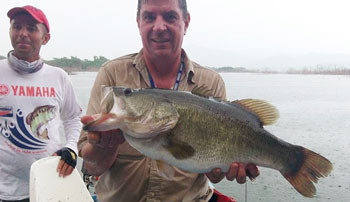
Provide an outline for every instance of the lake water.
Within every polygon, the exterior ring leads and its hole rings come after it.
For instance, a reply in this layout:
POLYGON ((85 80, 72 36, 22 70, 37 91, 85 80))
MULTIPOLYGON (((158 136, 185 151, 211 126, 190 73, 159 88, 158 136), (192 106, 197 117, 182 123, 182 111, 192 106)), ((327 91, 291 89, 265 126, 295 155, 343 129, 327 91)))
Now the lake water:
MULTIPOLYGON (((280 202, 292 201, 321 202, 329 201, 340 202, 350 202, 350 80, 350 76, 316 75, 259 74, 249 73, 221 73, 226 85, 228 99, 233 100, 247 98, 255 98, 265 100, 276 106, 280 113, 280 118, 274 125, 265 127, 271 133, 288 142, 300 145, 319 153, 329 159, 333 164, 334 168, 330 176, 321 179, 316 185, 317 193, 316 197, 311 199, 301 196, 283 177, 278 171, 259 167, 261 174, 255 181, 243 185, 225 180, 215 185, 218 190, 235 198, 239 201, 253 201, 280 202)), ((97 73, 84 73, 70 75, 82 108, 86 109, 91 87, 97 73)))

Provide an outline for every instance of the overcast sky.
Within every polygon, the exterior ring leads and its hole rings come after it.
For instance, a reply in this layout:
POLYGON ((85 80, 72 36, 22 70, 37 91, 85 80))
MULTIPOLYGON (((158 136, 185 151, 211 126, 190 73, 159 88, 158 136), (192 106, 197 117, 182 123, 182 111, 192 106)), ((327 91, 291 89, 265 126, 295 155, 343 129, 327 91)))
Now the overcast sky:
MULTIPOLYGON (((350 66, 350 0, 187 0, 191 21, 183 46, 192 59, 205 66, 243 66, 254 68, 262 68, 275 65, 286 66, 300 65, 304 61, 306 65, 313 65, 308 63, 311 57, 319 63, 337 64, 350 66)), ((104 56, 110 59, 138 51, 142 46, 136 23, 136 14, 137 0, 25 0, 1 0, 0 7, 0 36, 1 40, 0 49, 0 55, 5 56, 12 47, 9 38, 9 20, 6 14, 9 9, 16 6, 33 5, 43 10, 47 16, 51 27, 51 41, 42 48, 41 55, 44 59, 75 56, 84 59, 91 59, 95 56, 104 56)))

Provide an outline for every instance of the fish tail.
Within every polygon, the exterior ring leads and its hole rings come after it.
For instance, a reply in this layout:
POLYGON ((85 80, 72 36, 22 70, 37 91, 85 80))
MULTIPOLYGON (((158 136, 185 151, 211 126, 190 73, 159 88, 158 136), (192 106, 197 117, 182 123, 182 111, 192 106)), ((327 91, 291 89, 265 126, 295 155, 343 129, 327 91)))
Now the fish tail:
POLYGON ((300 164, 291 169, 288 173, 281 173, 297 191, 304 196, 312 198, 316 193, 316 189, 313 183, 317 183, 319 178, 328 176, 332 169, 332 164, 329 160, 318 154, 314 152, 307 149, 301 147, 301 151, 303 158, 300 162, 300 164))

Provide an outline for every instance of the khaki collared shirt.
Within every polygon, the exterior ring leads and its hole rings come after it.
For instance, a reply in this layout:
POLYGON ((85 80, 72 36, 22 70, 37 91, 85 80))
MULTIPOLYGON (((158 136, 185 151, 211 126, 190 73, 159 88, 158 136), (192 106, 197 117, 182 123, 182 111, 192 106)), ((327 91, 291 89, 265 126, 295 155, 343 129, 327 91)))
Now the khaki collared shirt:
MULTIPOLYGON (((119 152, 116 160, 112 167, 102 175, 100 177, 95 187, 99 202, 110 202, 159 201, 163 202, 180 201, 208 201, 212 195, 213 191, 208 185, 208 179, 205 174, 199 174, 186 172, 174 167, 175 173, 173 179, 166 179, 159 174, 156 161, 144 156, 137 151, 126 142, 119 146, 119 152)), ((148 72, 144 62, 141 50, 138 54, 132 54, 121 57, 108 62, 102 66, 96 78, 94 85, 92 89, 87 111, 88 115, 100 113, 101 85, 112 86, 121 86, 133 88, 151 88, 148 72)), ((178 90, 191 91, 195 88, 206 89, 206 96, 210 96, 222 98, 226 98, 225 86, 223 80, 217 72, 203 67, 191 61, 183 50, 182 54, 185 64, 183 73, 180 80, 178 90)), ((87 141, 86 134, 82 132, 78 145, 79 152, 87 141)))

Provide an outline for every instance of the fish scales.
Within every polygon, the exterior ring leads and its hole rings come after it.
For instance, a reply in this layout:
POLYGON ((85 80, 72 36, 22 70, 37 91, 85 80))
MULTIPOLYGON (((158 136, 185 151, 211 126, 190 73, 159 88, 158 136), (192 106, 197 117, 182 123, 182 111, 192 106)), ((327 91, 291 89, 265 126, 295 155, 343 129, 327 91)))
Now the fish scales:
POLYGON ((260 125, 259 121, 252 115, 240 113, 241 109, 240 107, 235 108, 228 104, 225 104, 190 94, 187 92, 182 92, 178 91, 170 93, 160 90, 160 93, 153 91, 153 97, 162 94, 174 104, 180 115, 178 122, 174 128, 168 133, 172 137, 187 143, 194 147, 197 153, 192 157, 198 160, 204 160, 206 165, 201 164, 198 168, 197 172, 208 172, 214 168, 218 167, 217 163, 226 165, 224 169, 227 171, 229 162, 243 162, 248 163, 262 161, 258 163, 267 167, 279 169, 284 166, 278 164, 288 164, 288 158, 286 161, 283 155, 279 160, 273 155, 277 151, 285 151, 284 154, 289 155, 293 150, 291 145, 278 139, 272 135, 258 128, 252 128, 247 125, 260 125), (215 161, 213 162, 205 157, 212 156, 221 157, 219 161, 215 158, 210 159, 215 161), (282 149, 281 144, 285 146, 282 149))

